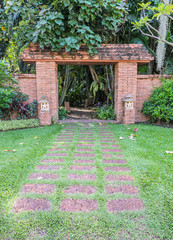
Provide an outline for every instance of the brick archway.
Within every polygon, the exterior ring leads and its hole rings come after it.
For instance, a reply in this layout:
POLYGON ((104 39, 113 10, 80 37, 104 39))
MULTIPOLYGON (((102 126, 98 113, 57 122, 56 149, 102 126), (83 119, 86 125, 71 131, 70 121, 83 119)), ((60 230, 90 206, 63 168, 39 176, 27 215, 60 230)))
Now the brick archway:
POLYGON ((79 51, 71 53, 66 53, 64 49, 59 52, 52 52, 48 49, 43 50, 36 44, 32 44, 21 54, 20 59, 28 63, 36 63, 36 96, 38 103, 39 101, 38 114, 41 125, 50 125, 52 119, 58 119, 58 94, 57 71, 57 65, 115 65, 115 112, 117 116, 117 121, 126 124, 131 124, 135 123, 137 88, 137 67, 138 63, 147 63, 153 60, 153 58, 143 46, 139 44, 105 44, 98 48, 97 49, 98 53, 92 56, 88 53, 86 45, 82 45, 79 51), (123 99, 128 94, 133 97, 134 103, 133 109, 125 109, 124 106, 123 99), (44 108, 40 107, 44 104, 44 108))

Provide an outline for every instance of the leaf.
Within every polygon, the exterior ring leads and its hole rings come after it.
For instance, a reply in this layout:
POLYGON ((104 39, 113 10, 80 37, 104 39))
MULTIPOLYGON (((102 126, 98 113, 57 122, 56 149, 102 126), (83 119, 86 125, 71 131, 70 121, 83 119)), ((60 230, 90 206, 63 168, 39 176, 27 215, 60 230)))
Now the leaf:
POLYGON ((18 143, 21 145, 23 145, 23 141, 22 143, 18 143))
POLYGON ((164 151, 169 154, 173 154, 173 151, 164 151))
POLYGON ((11 150, 6 150, 6 149, 3 151, 8 152, 11 150))
POLYGON ((65 8, 66 7, 70 4, 70 1, 68 0, 63 0, 65 8))
POLYGON ((15 149, 11 151, 13 152, 13 153, 17 151, 15 149))
POLYGON ((99 123, 99 125, 102 125, 102 123, 99 123))
POLYGON ((120 140, 124 140, 124 138, 123 137, 119 137, 120 140))
POLYGON ((40 137, 36 136, 38 137, 34 137, 34 139, 38 139, 40 137))

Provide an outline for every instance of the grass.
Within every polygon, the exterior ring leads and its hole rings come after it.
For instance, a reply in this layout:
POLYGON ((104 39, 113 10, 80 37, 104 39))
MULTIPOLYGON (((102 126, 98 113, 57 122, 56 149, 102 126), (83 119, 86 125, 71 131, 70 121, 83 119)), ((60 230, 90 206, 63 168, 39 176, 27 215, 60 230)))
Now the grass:
MULTIPOLYGON (((30 194, 20 195, 20 190, 26 182, 37 183, 38 181, 34 180, 26 180, 31 172, 35 172, 35 166, 39 164, 40 160, 45 159, 45 155, 52 146, 56 138, 63 127, 58 125, 54 125, 49 127, 3 132, 0 133, 1 142, 0 147, 0 235, 1 240, 24 239, 107 239, 117 240, 120 239, 171 239, 173 238, 172 199, 172 155, 164 152, 172 149, 173 130, 164 128, 144 125, 129 126, 130 129, 122 125, 109 125, 111 130, 114 134, 115 138, 124 137, 124 140, 118 140, 124 155, 131 170, 131 174, 134 178, 136 182, 130 184, 138 186, 140 194, 138 197, 144 200, 145 210, 133 212, 108 213, 106 209, 106 202, 111 199, 121 198, 125 198, 125 195, 118 193, 111 195, 107 195, 104 190, 106 184, 105 177, 108 173, 104 172, 104 167, 111 165, 106 163, 103 167, 100 141, 98 137, 98 123, 93 127, 95 144, 94 151, 96 156, 95 161, 96 168, 90 171, 97 177, 96 181, 82 181, 82 185, 90 185, 96 187, 97 192, 91 195, 78 194, 69 196, 72 198, 96 199, 100 208, 96 211, 88 213, 70 213, 60 212, 59 207, 62 199, 66 198, 63 190, 68 186, 74 184, 79 184, 79 181, 66 179, 69 173, 85 173, 81 171, 70 171, 69 166, 73 164, 73 154, 75 150, 75 146, 78 142, 77 137, 81 130, 79 123, 74 134, 74 138, 70 144, 68 154, 63 164, 63 168, 58 171, 59 179, 48 181, 39 179, 39 183, 51 183, 56 185, 56 192, 50 195, 41 196, 37 194, 30 194), (16 214, 13 213, 12 209, 15 202, 18 197, 26 197, 45 198, 51 201, 52 206, 50 212, 23 212, 16 214), (132 129, 136 127, 140 128, 137 133, 136 141, 129 140, 128 136, 133 133, 132 129), (11 150, 6 152, 3 150, 11 150)), ((109 174, 122 174, 120 173, 110 172, 109 174)), ((107 143, 108 149, 111 143, 107 143)), ((115 181, 114 185, 120 184, 115 181)))

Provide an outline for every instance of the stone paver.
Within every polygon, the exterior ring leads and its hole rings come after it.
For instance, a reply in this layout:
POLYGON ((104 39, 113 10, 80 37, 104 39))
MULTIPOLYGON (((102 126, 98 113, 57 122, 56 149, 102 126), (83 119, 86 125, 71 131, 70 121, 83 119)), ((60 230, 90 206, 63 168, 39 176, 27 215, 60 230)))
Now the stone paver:
POLYGON ((96 188, 92 186, 88 186, 76 185, 71 185, 73 186, 68 186, 70 187, 66 188, 64 192, 67 194, 74 194, 79 193, 92 194, 96 192, 96 188))
POLYGON ((75 146, 80 147, 94 147, 96 145, 92 144, 78 144, 75 146))
POLYGON ((46 171, 50 170, 54 171, 58 170, 62 168, 62 166, 52 165, 39 165, 35 167, 37 168, 35 169, 42 171, 46 171))
POLYGON ((61 201, 60 209, 61 211, 70 212, 88 212, 93 211, 98 209, 98 205, 96 200, 92 200, 90 199, 86 200, 82 199, 65 199, 61 201))
POLYGON ((126 164, 127 163, 126 160, 120 159, 103 159, 103 163, 108 164, 126 164))
POLYGON ((110 143, 119 143, 115 140, 109 140, 107 139, 103 140, 102 138, 101 142, 103 143, 107 142, 108 143, 112 142, 110 143))
POLYGON ((106 167, 105 170, 106 171, 130 171, 130 168, 128 167, 116 167, 108 166, 110 167, 106 167))
POLYGON ((93 152, 93 149, 86 149, 80 148, 79 150, 79 148, 74 151, 79 152, 93 152))
POLYGON ((134 195, 138 194, 138 188, 136 186, 130 185, 124 185, 115 187, 110 186, 106 186, 106 193, 109 194, 113 194, 119 192, 120 192, 124 194, 136 194, 134 195))
POLYGON ((56 156, 54 157, 59 156, 61 157, 62 155, 63 157, 67 156, 67 153, 49 153, 51 154, 47 154, 44 156, 49 157, 56 156))
POLYGON ((112 154, 102 154, 102 157, 105 158, 113 158, 115 156, 112 154))
POLYGON ((80 142, 86 142, 91 143, 89 142, 94 142, 94 140, 91 140, 81 139, 77 141, 80 142))
POLYGON ((75 160, 72 162, 79 164, 94 164, 94 160, 90 159, 78 159, 80 160, 75 160))
POLYGON ((120 149, 102 149, 102 152, 114 152, 112 153, 122 152, 122 150, 120 149))
POLYGON ((55 185, 49 184, 26 184, 22 187, 21 192, 22 193, 29 193, 44 194, 48 194, 53 193, 56 187, 55 185))
MULTIPOLYGON (((120 147, 120 145, 114 144, 113 144, 109 147, 116 148, 120 147)), ((101 147, 106 147, 107 149, 108 145, 106 144, 101 144, 101 147)))
POLYGON ((74 174, 69 174, 68 177, 68 179, 79 180, 88 180, 92 181, 96 180, 96 176, 93 174, 80 174, 82 175, 74 174))
POLYGON ((15 204, 13 208, 13 211, 17 213, 17 212, 26 211, 49 211, 50 209, 50 202, 48 200, 38 199, 24 198, 22 199, 18 199, 15 204))
POLYGON ((72 156, 75 157, 87 157, 85 158, 90 157, 95 157, 95 154, 87 153, 76 153, 72 156))
POLYGON ((107 195, 107 203, 106 207, 108 212, 134 211, 144 209, 144 205, 141 199, 135 198, 125 198, 117 199, 117 195, 121 193, 125 195, 138 195, 138 187, 129 183, 134 181, 132 175, 126 175, 126 172, 130 172, 130 168, 125 165, 124 166, 118 165, 116 166, 111 164, 127 164, 127 162, 124 158, 122 151, 115 138, 113 133, 109 129, 109 125, 97 125, 97 130, 95 133, 95 126, 91 124, 77 124, 72 125, 70 124, 64 128, 61 134, 57 138, 53 145, 45 156, 46 158, 41 160, 40 163, 45 164, 36 166, 36 172, 31 173, 28 179, 29 183, 25 184, 20 191, 23 197, 29 193, 40 194, 38 198, 45 198, 43 199, 21 198, 17 200, 13 208, 14 213, 22 211, 50 211, 50 202, 46 198, 55 192, 56 188, 54 182, 58 183, 61 174, 67 173, 67 186, 64 190, 66 198, 61 201, 60 206, 60 210, 66 212, 87 212, 99 210, 97 200, 90 199, 94 193, 103 194, 93 183, 96 179, 97 173, 100 169, 98 162, 104 166, 105 175, 108 174, 102 180, 104 184, 107 180, 107 184, 104 191, 109 195, 107 195), (97 155, 95 155, 95 142, 97 147, 96 139, 99 139, 101 144, 101 148, 100 152, 96 147, 97 155), (84 199, 77 199, 77 194, 84 194, 84 199), (68 160, 71 165, 67 168, 64 163, 68 163, 68 160), (77 139, 77 144, 74 145, 73 139, 77 139), (69 198, 70 194, 72 194, 74 199, 69 198), (60 162, 64 166, 56 165, 60 162), (66 159, 67 155, 71 159, 66 159), (71 151, 67 154, 70 147, 71 151), (94 174, 89 171, 93 170, 94 174), (99 159, 95 159, 99 155, 99 159), (96 160, 97 160, 97 165, 95 165, 96 160), (53 184, 50 184, 50 179, 53 184))
POLYGON ((107 175, 106 180, 109 181, 128 181, 133 182, 133 177, 129 175, 118 175, 120 176, 114 175, 107 175))
POLYGON ((60 163, 64 162, 64 159, 45 159, 41 160, 41 163, 60 163))
POLYGON ((52 180, 50 179, 54 180, 59 178, 58 174, 54 173, 31 173, 31 174, 28 179, 35 179, 39 180, 43 179, 43 180, 47 179, 48 180, 52 180))
POLYGON ((82 165, 71 165, 70 168, 72 170, 85 171, 89 171, 95 168, 94 166, 82 165))
POLYGON ((109 212, 114 212, 129 211, 133 211, 140 210, 144 209, 144 205, 142 200, 136 198, 133 198, 129 199, 122 199, 112 200, 108 202, 107 208, 109 212))

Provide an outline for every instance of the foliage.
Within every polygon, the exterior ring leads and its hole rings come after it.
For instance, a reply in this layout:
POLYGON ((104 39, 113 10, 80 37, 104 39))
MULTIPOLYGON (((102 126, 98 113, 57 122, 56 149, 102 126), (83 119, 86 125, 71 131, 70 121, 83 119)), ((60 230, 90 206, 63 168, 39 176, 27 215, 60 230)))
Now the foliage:
POLYGON ((150 97, 148 101, 144 102, 142 111, 143 111, 145 115, 149 116, 152 122, 160 121, 170 123, 168 122, 173 122, 173 79, 169 80, 163 80, 163 85, 155 89, 150 97))
POLYGON ((9 40, 8 29, 8 18, 6 12, 5 14, 4 5, 4 1, 2 0, 0 4, 0 56, 2 56, 5 52, 6 48, 8 45, 9 40))
POLYGON ((83 81, 81 82, 74 82, 74 83, 70 89, 69 90, 67 94, 65 99, 70 102, 70 106, 74 107, 76 106, 80 106, 85 103, 84 102, 84 101, 86 97, 86 91, 85 82, 83 81))
POLYGON ((37 102, 35 100, 31 103, 29 105, 28 101, 27 103, 28 97, 27 95, 22 93, 17 85, 18 82, 13 78, 8 69, 8 65, 5 61, 0 61, 0 119, 10 119, 12 115, 16 112, 17 114, 17 118, 19 119, 23 119, 36 117, 37 106, 37 102))
POLYGON ((38 127, 40 124, 38 119, 28 119, 26 120, 20 120, 4 121, 0 121, 0 131, 14 130, 18 129, 31 128, 38 127))
POLYGON ((97 113, 96 113, 98 118, 100 119, 107 120, 116 120, 116 114, 114 113, 114 109, 113 105, 107 106, 108 105, 103 105, 105 106, 100 107, 97 109, 97 113))
POLYGON ((60 107, 58 108, 59 112, 58 110, 59 114, 59 120, 62 120, 67 118, 68 112, 64 107, 60 107))
POLYGON ((100 0, 66 0, 62 1, 58 0, 41 1, 33 0, 22 1, 24 0, 14 1, 6 1, 6 12, 11 15, 16 15, 17 13, 20 17, 20 21, 13 28, 14 34, 16 34, 18 42, 22 45, 28 44, 29 42, 39 43, 42 48, 47 47, 54 51, 58 51, 65 46, 66 51, 75 50, 79 50, 81 44, 87 44, 90 53, 94 53, 97 49, 95 47, 99 46, 102 42, 109 39, 116 34, 118 27, 125 19, 126 9, 126 5, 125 1, 117 0, 113 1, 109 0, 104 1, 100 0))
POLYGON ((173 47, 173 39, 172 35, 170 31, 168 32, 167 39, 164 39, 158 29, 158 28, 153 27, 153 21, 157 20, 162 16, 167 16, 169 20, 170 24, 173 19, 172 15, 173 11, 173 4, 167 4, 163 1, 159 0, 160 1, 154 1, 154 5, 153 7, 152 2, 143 3, 139 4, 140 6, 141 7, 137 10, 140 11, 141 11, 141 16, 138 20, 138 21, 133 22, 134 28, 140 30, 141 33, 147 36, 163 42, 173 47))
POLYGON ((36 118, 37 116, 37 104, 36 100, 33 100, 32 104, 27 102, 28 98, 28 95, 24 94, 17 89, 16 90, 2 89, 4 88, 0 89, 0 119, 7 120, 11 119, 16 112, 16 117, 17 119, 21 119, 36 118))
POLYGON ((11 88, 13 84, 17 84, 17 82, 12 76, 10 73, 10 71, 8 67, 8 63, 2 60, 0 60, 0 88, 11 88))

